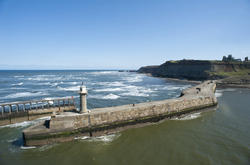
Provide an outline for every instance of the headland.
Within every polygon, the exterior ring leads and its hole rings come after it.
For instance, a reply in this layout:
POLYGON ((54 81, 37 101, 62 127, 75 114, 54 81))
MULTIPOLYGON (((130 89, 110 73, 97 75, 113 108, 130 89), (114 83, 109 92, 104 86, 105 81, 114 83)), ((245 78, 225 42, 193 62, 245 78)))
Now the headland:
POLYGON ((197 81, 212 80, 217 80, 217 85, 220 87, 245 87, 250 88, 250 62, 246 57, 245 61, 235 60, 231 56, 227 58, 223 57, 224 60, 220 61, 198 60, 187 60, 171 61, 167 61, 160 65, 148 66, 142 67, 136 72, 141 73, 145 73, 156 77, 171 78, 183 80, 193 80, 197 81))

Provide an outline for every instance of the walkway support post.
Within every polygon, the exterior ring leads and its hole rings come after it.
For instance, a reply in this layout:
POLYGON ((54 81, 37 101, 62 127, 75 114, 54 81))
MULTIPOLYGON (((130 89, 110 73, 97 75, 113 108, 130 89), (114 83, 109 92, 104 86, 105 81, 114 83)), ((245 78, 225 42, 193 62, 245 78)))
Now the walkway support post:
POLYGON ((83 84, 80 88, 79 95, 80 93, 80 113, 86 113, 87 111, 87 101, 86 97, 87 95, 87 91, 86 86, 83 86, 83 84))

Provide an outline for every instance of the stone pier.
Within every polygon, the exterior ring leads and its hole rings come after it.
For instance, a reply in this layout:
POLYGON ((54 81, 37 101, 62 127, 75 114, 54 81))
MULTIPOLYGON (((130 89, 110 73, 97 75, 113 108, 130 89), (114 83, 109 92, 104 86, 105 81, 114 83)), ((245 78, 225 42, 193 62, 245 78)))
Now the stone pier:
MULTIPOLYGON (((167 119, 178 116, 205 108, 213 106, 217 104, 217 100, 214 94, 216 87, 216 83, 212 81, 207 81, 194 87, 182 91, 181 96, 178 98, 135 104, 104 108, 99 108, 80 114, 74 113, 70 114, 58 115, 50 120, 30 127, 23 131, 23 136, 26 146, 34 146, 66 141, 71 140, 78 136, 97 136, 112 133, 133 127, 151 124, 152 123, 157 122, 163 119, 167 119)), ((84 110, 84 105, 81 110, 84 110)))

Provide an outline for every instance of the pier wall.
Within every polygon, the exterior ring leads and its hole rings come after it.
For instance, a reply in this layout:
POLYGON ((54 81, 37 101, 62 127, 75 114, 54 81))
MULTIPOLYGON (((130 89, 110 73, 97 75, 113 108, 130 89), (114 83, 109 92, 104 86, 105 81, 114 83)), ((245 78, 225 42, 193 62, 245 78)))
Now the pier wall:
POLYGON ((61 141, 70 140, 74 137, 80 135, 94 136, 111 133, 131 127, 140 124, 146 124, 159 121, 163 119, 169 118, 204 108, 216 105, 217 101, 214 94, 216 86, 214 82, 210 81, 206 81, 206 82, 191 88, 184 90, 179 98, 159 101, 149 102, 132 105, 126 105, 114 107, 103 108, 93 109, 87 113, 81 114, 69 115, 59 115, 55 117, 48 121, 46 127, 38 124, 27 129, 23 131, 24 139, 27 145, 41 145, 61 141))

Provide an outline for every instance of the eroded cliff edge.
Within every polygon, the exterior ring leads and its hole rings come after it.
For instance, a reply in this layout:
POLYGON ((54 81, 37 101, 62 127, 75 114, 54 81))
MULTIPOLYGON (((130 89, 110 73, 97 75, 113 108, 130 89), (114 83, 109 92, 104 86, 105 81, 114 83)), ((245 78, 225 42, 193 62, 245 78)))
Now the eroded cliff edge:
POLYGON ((219 61, 197 60, 181 60, 179 61, 167 61, 161 65, 149 66, 142 67, 136 72, 141 73, 146 73, 156 77, 175 78, 179 79, 196 80, 221 80, 217 81, 222 85, 225 84, 250 84, 250 62, 227 62, 219 61))

